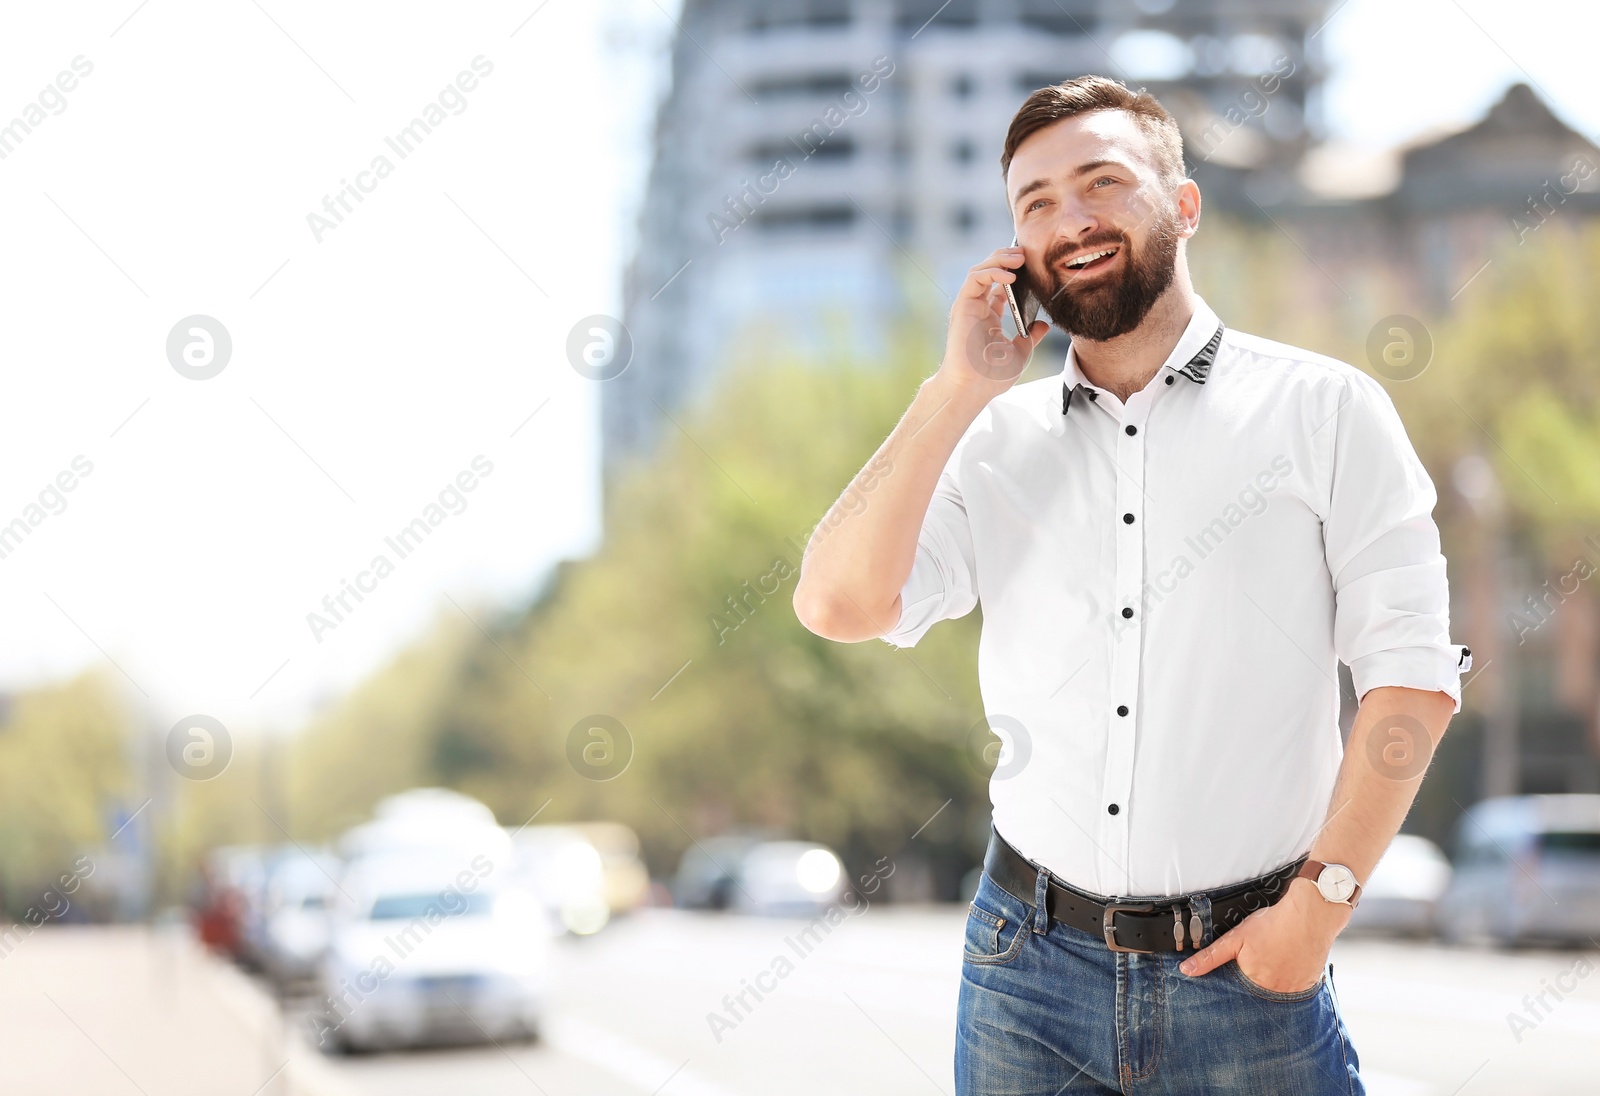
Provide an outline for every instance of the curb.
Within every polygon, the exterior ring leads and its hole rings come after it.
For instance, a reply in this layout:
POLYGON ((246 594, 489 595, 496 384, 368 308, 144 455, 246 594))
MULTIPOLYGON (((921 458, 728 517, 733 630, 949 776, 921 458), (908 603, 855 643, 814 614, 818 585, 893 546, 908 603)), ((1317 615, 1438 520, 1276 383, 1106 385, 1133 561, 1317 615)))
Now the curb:
POLYGON ((204 951, 187 931, 176 942, 187 961, 209 982, 215 999, 262 1049, 264 1076, 279 1062, 278 1070, 263 1083, 258 1096, 359 1096, 356 1090, 337 1074, 320 1053, 290 1029, 276 1000, 236 967, 204 951))

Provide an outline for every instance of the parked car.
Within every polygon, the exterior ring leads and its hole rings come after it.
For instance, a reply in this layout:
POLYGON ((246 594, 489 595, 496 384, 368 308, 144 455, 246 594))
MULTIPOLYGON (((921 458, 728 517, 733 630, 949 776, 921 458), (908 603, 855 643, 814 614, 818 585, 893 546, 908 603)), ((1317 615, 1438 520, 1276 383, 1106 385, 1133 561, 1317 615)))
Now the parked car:
POLYGON ((732 908, 739 912, 808 917, 815 916, 842 897, 845 879, 842 863, 833 851, 820 844, 800 841, 764 842, 748 851, 741 863, 738 884, 732 894, 732 908))
POLYGON ((597 932, 607 924, 611 911, 608 903, 605 866, 601 855, 585 836, 573 827, 562 825, 525 826, 511 836, 515 849, 513 879, 537 895, 555 931, 585 935, 597 932))
POLYGON ((840 858, 831 850, 815 842, 764 839, 751 833, 710 838, 693 845, 684 855, 675 883, 675 900, 687 908, 729 909, 737 912, 811 917, 841 899, 846 880, 840 858))
POLYGON ((207 946, 235 960, 248 961, 247 938, 252 930, 253 910, 257 902, 265 872, 265 850, 254 846, 235 845, 216 848, 209 852, 201 861, 199 886, 193 901, 192 918, 198 937, 207 946))
POLYGON ((1439 920, 1441 933, 1451 942, 1486 941, 1506 945, 1535 941, 1575 943, 1600 935, 1600 795, 1565 794, 1500 797, 1479 802, 1466 813, 1459 824, 1456 861, 1451 883, 1439 902, 1439 920))
POLYGON ((765 839, 763 835, 751 831, 710 837, 694 842, 684 853, 673 881, 672 891, 675 904, 688 909, 729 909, 739 876, 739 868, 746 854, 765 839))
POLYGON ((1346 931, 1362 933, 1428 936, 1434 932, 1436 907, 1451 878, 1450 862, 1438 845, 1419 835, 1399 834, 1393 840, 1364 885, 1359 902, 1350 919, 1346 931))
POLYGON ((649 874, 641 858, 639 838, 633 829, 621 823, 609 821, 573 823, 571 828, 589 842, 599 854, 602 864, 606 904, 613 915, 635 909, 647 902, 650 890, 649 874))
POLYGON ((338 841, 338 853, 349 862, 394 851, 431 849, 457 855, 487 855, 500 871, 509 868, 512 850, 509 836, 499 825, 489 808, 475 799, 447 789, 423 788, 400 793, 380 801, 374 808, 374 818, 345 832, 338 841))
POLYGON ((260 964, 276 982, 284 986, 314 977, 329 943, 331 909, 341 867, 337 859, 325 851, 291 847, 273 861, 267 875, 261 920, 260 964))
POLYGON ((369 855, 342 876, 331 937, 320 975, 321 1006, 311 1024, 325 1050, 393 1049, 429 1044, 536 1038, 548 990, 549 926, 534 895, 498 879, 482 853, 467 859, 430 849, 369 855))

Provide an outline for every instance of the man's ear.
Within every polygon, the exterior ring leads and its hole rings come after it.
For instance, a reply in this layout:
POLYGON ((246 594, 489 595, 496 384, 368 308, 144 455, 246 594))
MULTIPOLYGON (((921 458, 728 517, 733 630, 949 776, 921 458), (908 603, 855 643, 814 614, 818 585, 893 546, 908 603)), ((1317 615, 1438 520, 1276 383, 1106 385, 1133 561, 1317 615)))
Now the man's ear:
POLYGON ((1180 224, 1180 234, 1184 239, 1194 235, 1197 230, 1201 213, 1201 195, 1198 187, 1192 179, 1186 178, 1180 181, 1174 192, 1174 198, 1180 224))

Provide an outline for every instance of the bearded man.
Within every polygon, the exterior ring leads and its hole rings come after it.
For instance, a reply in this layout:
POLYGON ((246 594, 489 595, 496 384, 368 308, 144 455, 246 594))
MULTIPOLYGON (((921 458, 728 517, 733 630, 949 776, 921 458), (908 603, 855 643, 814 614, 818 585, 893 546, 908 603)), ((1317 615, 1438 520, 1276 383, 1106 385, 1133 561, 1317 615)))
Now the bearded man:
POLYGON ((1200 223, 1201 194, 1184 172, 1179 128, 1155 98, 1099 76, 1035 91, 1012 118, 1000 164, 1019 242, 972 267, 951 310, 944 357, 887 440, 826 517, 805 556, 793 603, 803 625, 830 640, 912 646, 936 623, 984 606, 978 667, 986 717, 1004 745, 989 787, 994 812, 983 872, 966 920, 955 1068, 960 1094, 1357 1093, 1365 1089, 1332 983, 1331 947, 1414 798, 1428 758, 1456 710, 1470 651, 1449 641, 1447 569, 1432 514, 1437 495, 1383 386, 1347 363, 1227 328, 1193 289, 1186 250, 1200 223), (1035 319, 1013 339, 1001 333, 1008 285, 1072 337, 1062 371, 1043 380, 1016 383, 1049 324, 1035 319), (1340 742, 1338 661, 1348 664, 1359 705, 1347 746, 1340 742))

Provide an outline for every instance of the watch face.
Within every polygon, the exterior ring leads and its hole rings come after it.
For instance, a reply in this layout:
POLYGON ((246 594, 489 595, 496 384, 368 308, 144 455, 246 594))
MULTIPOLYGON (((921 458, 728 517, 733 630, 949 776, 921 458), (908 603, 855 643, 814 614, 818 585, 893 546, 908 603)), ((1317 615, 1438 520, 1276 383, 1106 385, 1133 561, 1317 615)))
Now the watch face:
POLYGON ((1319 889, 1326 899, 1333 902, 1347 902, 1356 889, 1356 881, 1352 871, 1344 865, 1331 864, 1324 867, 1316 882, 1319 889))

